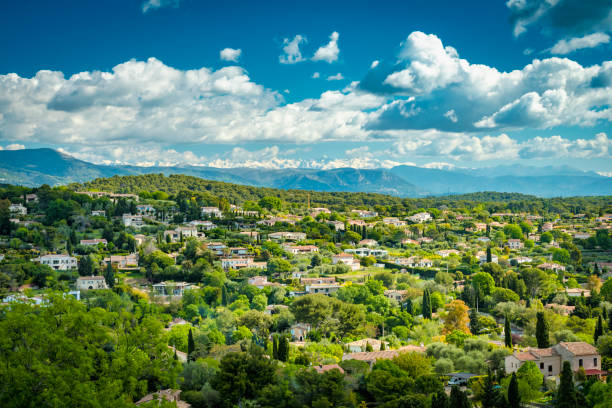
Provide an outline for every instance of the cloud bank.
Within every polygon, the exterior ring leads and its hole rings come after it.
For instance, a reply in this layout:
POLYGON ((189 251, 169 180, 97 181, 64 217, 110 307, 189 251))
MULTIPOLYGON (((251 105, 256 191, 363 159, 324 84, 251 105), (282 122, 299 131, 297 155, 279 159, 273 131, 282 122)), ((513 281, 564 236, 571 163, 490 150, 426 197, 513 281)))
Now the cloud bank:
MULTIPOLYGON (((584 131, 586 136, 573 141, 562 136, 538 137, 521 142, 507 134, 517 130, 574 126, 591 127, 612 122, 612 60, 586 67, 568 58, 535 59, 523 68, 508 72, 462 59, 456 49, 444 44, 436 35, 413 31, 402 43, 396 61, 373 63, 366 77, 340 91, 326 91, 317 97, 286 104, 282 95, 253 81, 245 70, 238 66, 184 70, 173 68, 154 58, 143 61, 131 60, 118 65, 108 72, 86 71, 67 77, 61 72, 42 70, 30 79, 14 74, 0 75, 0 142, 19 145, 42 144, 60 146, 81 158, 97 162, 123 162, 143 164, 178 163, 205 165, 215 163, 230 166, 260 161, 267 166, 384 166, 388 163, 410 163, 421 157, 434 162, 545 158, 611 158, 610 140, 605 133, 584 131), (182 147, 188 145, 255 143, 304 145, 331 142, 361 142, 383 147, 346 151, 343 159, 313 161, 298 159, 278 150, 263 150, 251 157, 246 150, 233 150, 230 156, 213 156, 194 153, 182 147)), ((307 40, 300 35, 286 40, 280 62, 295 63, 304 60, 299 47, 307 40)), ((239 58, 241 50, 229 49, 221 50, 220 57, 233 61, 239 58)), ((342 75, 331 75, 326 79, 341 79, 342 75)), ((327 47, 339 38, 333 35, 327 47)))

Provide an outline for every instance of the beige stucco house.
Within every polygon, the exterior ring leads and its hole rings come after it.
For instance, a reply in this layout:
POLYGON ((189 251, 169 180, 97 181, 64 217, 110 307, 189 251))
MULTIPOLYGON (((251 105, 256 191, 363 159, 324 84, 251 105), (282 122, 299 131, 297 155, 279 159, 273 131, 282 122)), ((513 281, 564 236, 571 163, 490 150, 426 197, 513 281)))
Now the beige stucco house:
POLYGON ((601 370, 601 357, 595 347, 585 342, 562 342, 552 347, 542 349, 534 348, 530 348, 525 351, 516 352, 512 355, 506 357, 505 362, 506 373, 509 374, 517 371, 526 361, 533 361, 545 377, 554 376, 558 376, 562 369, 563 362, 569 361, 573 371, 578 371, 582 366, 587 376, 599 376, 606 373, 601 370))

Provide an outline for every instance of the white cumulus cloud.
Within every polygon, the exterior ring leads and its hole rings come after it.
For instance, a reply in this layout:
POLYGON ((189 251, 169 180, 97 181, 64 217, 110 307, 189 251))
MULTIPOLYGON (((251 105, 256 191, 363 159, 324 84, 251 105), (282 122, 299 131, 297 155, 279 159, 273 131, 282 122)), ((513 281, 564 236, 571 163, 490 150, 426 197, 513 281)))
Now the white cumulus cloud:
POLYGON ((242 53, 242 51, 243 50, 239 49, 226 48, 220 51, 220 59, 226 61, 228 61, 237 62, 240 57, 242 53))
POLYGON ((331 63, 338 60, 338 56, 340 51, 338 45, 339 33, 334 31, 330 36, 330 42, 326 45, 321 47, 317 50, 312 58, 313 61, 325 61, 331 63))
POLYGON ((299 62, 304 61, 304 59, 301 54, 300 45, 306 42, 306 38, 298 34, 291 41, 288 37, 283 40, 283 54, 279 56, 280 63, 285 64, 294 64, 299 62))
POLYGON ((413 31, 402 44, 398 57, 398 63, 392 72, 372 70, 359 87, 377 93, 404 96, 404 98, 395 98, 379 111, 380 115, 369 125, 369 129, 383 130, 394 129, 435 129, 449 131, 475 131, 479 129, 520 129, 525 127, 546 128, 562 125, 592 126, 600 122, 612 122, 612 61, 606 61, 601 64, 585 67, 567 58, 534 59, 532 63, 511 72, 500 72, 496 68, 478 64, 473 64, 459 57, 457 50, 444 44, 437 36, 413 31), (442 114, 451 120, 440 121, 442 114))

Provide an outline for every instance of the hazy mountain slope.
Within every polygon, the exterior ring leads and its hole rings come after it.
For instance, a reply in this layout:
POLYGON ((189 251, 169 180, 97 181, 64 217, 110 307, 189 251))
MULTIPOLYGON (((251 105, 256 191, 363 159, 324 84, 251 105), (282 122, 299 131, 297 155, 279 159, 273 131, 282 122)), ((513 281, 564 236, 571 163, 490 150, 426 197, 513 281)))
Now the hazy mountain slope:
POLYGON ((584 172, 564 166, 554 167, 502 166, 485 169, 462 169, 444 170, 423 168, 412 166, 398 166, 391 169, 363 169, 345 168, 325 170, 307 169, 288 169, 218 168, 194 166, 172 167, 107 166, 94 164, 79 160, 51 149, 27 149, 12 151, 0 151, 0 182, 30 186, 45 184, 55 185, 86 181, 117 175, 133 175, 157 173, 166 174, 185 174, 209 180, 262 187, 319 191, 356 192, 371 192, 406 197, 470 193, 483 191, 514 192, 545 197, 587 195, 612 195, 612 178, 604 177, 592 172, 584 172))
POLYGON ((185 174, 211 180, 264 187, 270 187, 288 189, 303 189, 324 191, 372 192, 404 196, 417 194, 415 187, 399 177, 381 169, 365 170, 351 168, 327 170, 299 169, 262 169, 240 168, 226 169, 194 166, 176 167, 107 166, 94 164, 79 160, 51 149, 25 149, 13 151, 0 151, 0 182, 28 186, 68 184, 74 182, 83 182, 97 178, 110 177, 117 175, 132 175, 158 173, 168 174, 185 174))
POLYGON ((543 168, 541 172, 538 167, 518 167, 504 166, 499 168, 468 170, 461 169, 453 170, 444 170, 421 168, 413 166, 398 166, 389 170, 394 174, 416 185, 421 194, 461 194, 482 191, 515 192, 544 197, 586 195, 605 195, 612 194, 612 178, 604 177, 592 172, 585 172, 565 167, 556 168, 552 167, 543 168))

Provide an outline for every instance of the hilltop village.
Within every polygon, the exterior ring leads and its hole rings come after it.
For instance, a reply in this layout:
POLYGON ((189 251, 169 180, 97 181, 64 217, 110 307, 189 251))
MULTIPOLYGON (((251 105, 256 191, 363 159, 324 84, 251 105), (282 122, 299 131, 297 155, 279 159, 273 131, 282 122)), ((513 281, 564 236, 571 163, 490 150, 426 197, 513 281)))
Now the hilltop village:
POLYGON ((63 406, 79 405, 76 400, 98 400, 103 394, 109 406, 157 406, 162 399, 167 406, 340 407, 515 407, 531 402, 555 407, 568 398, 596 408, 608 406, 612 388, 606 379, 612 367, 612 198, 535 199, 527 196, 486 193, 455 198, 401 199, 378 195, 287 192, 228 185, 202 188, 198 184, 175 190, 142 175, 139 184, 127 176, 67 187, 0 187, 0 352, 7 368, 0 370, 0 403, 28 398, 34 402, 60 401, 63 406), (22 388, 7 387, 18 377, 22 388))

